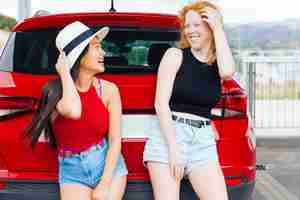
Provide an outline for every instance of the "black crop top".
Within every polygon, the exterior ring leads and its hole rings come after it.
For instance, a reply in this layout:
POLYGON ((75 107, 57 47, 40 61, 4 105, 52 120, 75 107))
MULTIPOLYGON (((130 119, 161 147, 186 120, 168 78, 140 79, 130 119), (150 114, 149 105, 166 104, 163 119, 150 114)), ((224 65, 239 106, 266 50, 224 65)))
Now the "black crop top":
POLYGON ((190 48, 185 48, 187 49, 183 49, 183 58, 182 63, 176 75, 172 92, 169 104, 171 111, 173 111, 189 113, 208 118, 211 118, 211 109, 216 105, 219 100, 221 96, 221 82, 219 74, 218 67, 216 62, 211 65, 204 63, 195 58, 192 53, 190 48))

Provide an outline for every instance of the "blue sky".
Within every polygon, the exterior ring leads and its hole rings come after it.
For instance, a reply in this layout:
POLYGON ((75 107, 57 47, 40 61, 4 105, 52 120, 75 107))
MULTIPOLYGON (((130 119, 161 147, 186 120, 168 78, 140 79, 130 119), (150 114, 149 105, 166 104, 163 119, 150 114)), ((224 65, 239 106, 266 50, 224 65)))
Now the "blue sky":
MULTIPOLYGON (((245 23, 262 21, 266 22, 273 21, 281 21, 288 18, 296 18, 300 19, 300 14, 299 10, 300 6, 300 1, 296 0, 283 0, 285 1, 269 0, 210 0, 221 6, 225 21, 225 22, 234 23, 245 23)), ((110 0, 31 0, 32 13, 39 9, 45 9, 55 13, 61 12, 82 11, 108 11, 110 4, 110 0)), ((185 4, 190 1, 197 1, 195 0, 115 0, 115 6, 118 11, 133 11, 156 12, 170 13, 177 14, 179 9, 185 4)), ((2 5, 0 8, 0 13, 17 18, 17 10, 18 0, 1 0, 2 5)))

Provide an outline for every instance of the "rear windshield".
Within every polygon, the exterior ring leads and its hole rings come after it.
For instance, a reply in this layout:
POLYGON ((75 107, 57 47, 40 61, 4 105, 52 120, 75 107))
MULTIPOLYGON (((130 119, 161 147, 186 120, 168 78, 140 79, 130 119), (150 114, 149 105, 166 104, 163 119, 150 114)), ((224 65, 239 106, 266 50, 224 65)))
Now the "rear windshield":
MULTIPOLYGON (((106 73, 119 72, 123 73, 126 72, 156 72, 160 60, 166 49, 174 46, 179 37, 179 34, 177 30, 168 30, 144 29, 136 29, 112 28, 106 39, 102 42, 102 46, 106 53, 105 58, 106 73)), ((55 46, 55 38, 59 30, 38 30, 40 31, 24 32, 16 32, 12 33, 4 49, 0 58, 0 71, 4 71, 35 74, 43 75, 56 73, 55 68, 55 64, 59 53, 55 46)))

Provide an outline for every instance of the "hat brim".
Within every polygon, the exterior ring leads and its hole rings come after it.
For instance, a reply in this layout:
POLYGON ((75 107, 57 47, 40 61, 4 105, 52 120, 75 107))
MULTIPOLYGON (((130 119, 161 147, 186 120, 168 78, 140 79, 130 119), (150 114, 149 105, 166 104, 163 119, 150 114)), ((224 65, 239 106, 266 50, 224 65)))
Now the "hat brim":
POLYGON ((96 38, 98 38, 100 42, 106 37, 109 32, 110 28, 109 30, 109 27, 105 26, 106 27, 103 27, 99 30, 92 36, 91 35, 92 38, 96 36, 98 37, 96 38))
POLYGON ((79 57, 84 49, 85 49, 93 38, 96 36, 100 43, 105 37, 106 37, 109 32, 109 27, 105 26, 106 27, 103 27, 94 34, 82 42, 75 48, 69 53, 67 57, 68 57, 70 64, 70 68, 72 68, 79 57))

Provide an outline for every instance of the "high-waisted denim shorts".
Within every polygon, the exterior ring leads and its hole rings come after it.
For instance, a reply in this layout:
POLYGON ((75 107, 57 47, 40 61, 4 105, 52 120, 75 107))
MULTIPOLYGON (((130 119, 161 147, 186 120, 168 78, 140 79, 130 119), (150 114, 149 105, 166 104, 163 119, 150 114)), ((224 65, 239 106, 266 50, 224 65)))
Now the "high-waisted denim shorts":
MULTIPOLYGON (((211 125, 207 125, 200 128, 184 123, 173 120, 172 123, 175 130, 176 142, 179 149, 180 157, 181 159, 179 160, 180 164, 184 166, 184 175, 187 176, 192 170, 196 166, 201 166, 205 165, 211 161, 218 161, 218 157, 215 139, 213 129, 211 125)), ((144 163, 148 161, 152 161, 164 163, 169 163, 168 149, 168 145, 165 140, 163 134, 160 129, 160 122, 156 116, 151 123, 150 130, 150 134, 145 146, 143 157, 144 163)), ((206 118, 202 118, 203 121, 210 121, 206 118)))
MULTIPOLYGON (((73 155, 69 157, 64 157, 58 156, 59 164, 59 183, 61 187, 64 184, 81 184, 91 188, 95 188, 101 179, 104 169, 106 154, 107 156, 108 145, 105 138, 101 145, 97 144, 91 147, 87 150, 78 154, 73 155)), ((118 159, 116 168, 115 169, 115 176, 124 176, 128 174, 128 173, 124 159, 121 154, 118 159)))

